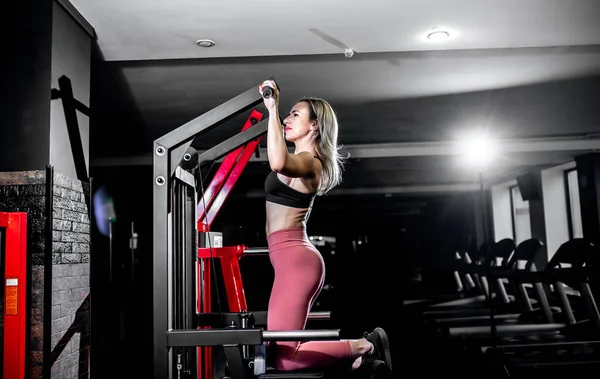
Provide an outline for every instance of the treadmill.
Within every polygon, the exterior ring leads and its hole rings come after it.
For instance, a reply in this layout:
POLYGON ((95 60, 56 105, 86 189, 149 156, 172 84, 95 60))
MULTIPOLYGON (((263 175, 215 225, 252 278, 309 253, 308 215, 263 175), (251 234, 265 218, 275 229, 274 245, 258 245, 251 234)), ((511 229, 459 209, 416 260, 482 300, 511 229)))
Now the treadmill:
MULTIPOLYGON (((506 250, 492 250, 493 261, 501 260, 500 265, 494 265, 485 272, 485 280, 490 274, 489 282, 493 284, 495 298, 502 299, 494 304, 494 323, 517 323, 524 315, 539 314, 548 322, 553 322, 552 309, 549 305, 542 286, 534 286, 535 299, 532 299, 524 286, 515 284, 508 278, 508 285, 513 288, 513 294, 509 295, 505 287, 505 278, 494 273, 500 272, 529 271, 535 270, 535 261, 544 251, 542 242, 533 238, 522 242, 511 254, 506 254, 506 250), (539 304, 539 309, 534 307, 539 304)), ((473 332, 475 326, 480 326, 479 330, 485 331, 485 326, 489 328, 491 313, 489 301, 480 305, 478 312, 474 312, 470 309, 458 309, 455 316, 445 315, 435 311, 424 311, 425 317, 433 318, 434 323, 446 328, 450 336, 462 334, 462 328, 467 326, 473 332)))
POLYGON ((495 352, 502 357, 503 364, 509 372, 518 369, 549 368, 553 370, 561 366, 584 366, 589 369, 589 366, 600 367, 600 313, 594 295, 598 295, 600 276, 600 250, 587 240, 578 238, 566 242, 560 247, 543 272, 517 273, 514 278, 519 282, 538 283, 546 283, 552 285, 561 303, 567 326, 554 334, 538 334, 534 331, 528 336, 497 341, 494 348, 488 343, 481 345, 481 353, 489 358, 495 352), (579 312, 581 320, 577 321, 564 287, 566 285, 577 290, 581 295, 582 304, 585 308, 585 312, 579 312))
POLYGON ((506 292, 503 285, 500 281, 491 283, 493 289, 491 301, 490 298, 490 282, 487 277, 488 266, 497 267, 503 267, 507 264, 508 259, 515 249, 515 242, 511 239, 504 239, 497 242, 490 247, 490 258, 485 254, 484 245, 479 250, 479 257, 472 261, 468 253, 465 253, 463 259, 464 264, 461 268, 461 275, 472 282, 477 290, 477 294, 473 296, 458 298, 446 301, 433 302, 424 306, 419 309, 420 314, 428 319, 432 320, 444 318, 451 318, 484 315, 488 314, 490 303, 497 307, 501 308, 511 304, 513 300, 506 292))
MULTIPOLYGON (((532 284, 543 317, 534 322, 524 322, 519 320, 523 315, 516 315, 515 323, 508 325, 497 324, 494 331, 497 338, 514 337, 519 335, 542 334, 556 334, 568 327, 574 326, 577 322, 564 288, 560 282, 553 283, 554 292, 559 302, 559 310, 550 306, 544 284, 546 280, 530 280, 534 278, 551 277, 562 264, 569 262, 574 250, 580 247, 577 241, 565 244, 558 250, 543 272, 537 272, 534 262, 537 256, 543 251, 541 241, 534 239, 530 239, 521 243, 515 251, 507 269, 490 270, 490 274, 493 279, 507 278, 515 289, 521 307, 527 312, 534 312, 531 303, 527 301, 529 297, 525 287, 525 283, 532 284), (524 269, 519 269, 519 261, 526 261, 524 269), (538 248, 521 248, 526 246, 538 248)), ((490 339, 492 332, 492 320, 486 325, 448 325, 447 334, 450 338, 474 339, 472 338, 490 339)))
POLYGON ((472 276, 470 267, 476 264, 471 258, 468 252, 459 249, 454 254, 454 259, 452 263, 453 271, 453 276, 457 289, 457 293, 443 294, 414 299, 405 299, 403 302, 404 307, 411 309, 422 309, 433 305, 455 300, 479 296, 482 296, 483 294, 478 286, 472 276))

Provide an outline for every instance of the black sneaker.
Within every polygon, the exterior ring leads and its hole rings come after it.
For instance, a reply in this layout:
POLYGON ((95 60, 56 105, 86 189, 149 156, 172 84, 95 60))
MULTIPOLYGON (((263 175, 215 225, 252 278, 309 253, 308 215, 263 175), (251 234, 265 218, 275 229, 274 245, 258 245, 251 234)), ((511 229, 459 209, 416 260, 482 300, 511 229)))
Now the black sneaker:
POLYGON ((391 375, 392 369, 392 364, 389 346, 389 342, 388 337, 385 331, 381 328, 377 327, 370 334, 365 334, 364 338, 370 342, 374 345, 374 351, 372 355, 376 360, 380 360, 384 362, 388 369, 391 375))

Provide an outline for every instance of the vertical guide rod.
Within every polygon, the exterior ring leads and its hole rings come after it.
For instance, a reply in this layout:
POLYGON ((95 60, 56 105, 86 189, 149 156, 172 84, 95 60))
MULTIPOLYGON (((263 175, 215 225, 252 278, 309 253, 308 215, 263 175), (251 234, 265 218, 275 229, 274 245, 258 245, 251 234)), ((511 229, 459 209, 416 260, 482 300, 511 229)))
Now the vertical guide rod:
MULTIPOLYGON (((194 181, 194 186, 185 188, 187 192, 186 201, 186 215, 185 224, 188 229, 186 236, 186 259, 185 268, 187 273, 186 288, 186 329, 194 329, 198 325, 194 323, 195 319, 197 292, 195 287, 197 282, 195 267, 196 268, 198 245, 197 241, 198 237, 198 233, 196 220, 197 192, 194 181)), ((188 369, 192 378, 197 378, 197 352, 195 348, 187 348, 188 365, 188 369)))
POLYGON ((172 278, 169 270, 171 263, 170 255, 171 225, 169 221, 170 213, 170 198, 169 194, 171 185, 168 173, 170 155, 165 147, 161 146, 159 142, 155 142, 154 147, 153 174, 153 190, 154 194, 153 209, 153 330, 153 349, 154 379, 161 379, 171 378, 170 361, 171 352, 167 345, 167 330, 173 329, 170 320, 171 297, 170 295, 172 278))
MULTIPOLYGON (((175 291, 174 296, 174 329, 184 329, 182 315, 184 306, 183 302, 185 301, 182 291, 182 277, 184 273, 183 268, 182 256, 184 252, 182 244, 184 238, 174 238, 173 260, 175 261, 173 274, 175 291)), ((183 231, 181 218, 182 208, 182 195, 181 191, 183 186, 179 181, 174 180, 174 204, 172 213, 174 222, 173 236, 182 236, 183 231)), ((181 354, 182 348, 176 348, 175 351, 176 362, 175 367, 175 378, 181 378, 182 359, 181 354)))

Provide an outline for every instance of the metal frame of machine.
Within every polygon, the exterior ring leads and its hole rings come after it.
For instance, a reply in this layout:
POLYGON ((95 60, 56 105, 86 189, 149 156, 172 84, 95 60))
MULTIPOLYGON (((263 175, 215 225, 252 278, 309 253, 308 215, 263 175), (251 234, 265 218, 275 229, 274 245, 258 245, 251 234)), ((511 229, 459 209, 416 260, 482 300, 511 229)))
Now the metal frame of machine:
MULTIPOLYGON (((266 253, 267 249, 249 249, 244 246, 222 247, 210 243, 210 227, 217 214, 267 130, 268 120, 261 120, 263 114, 253 110, 240 133, 199 154, 190 146, 196 137, 261 103, 263 99, 256 87, 245 92, 183 125, 154 141, 153 156, 153 359, 155 378, 171 378, 185 376, 212 379, 212 346, 223 346, 232 376, 237 379, 245 376, 246 368, 242 359, 247 357, 247 347, 262 345, 265 341, 276 340, 339 339, 339 330, 268 331, 253 326, 266 324, 266 312, 248 313, 238 260, 243 254, 266 253), (211 265, 214 258, 220 260, 231 313, 211 314, 211 265), (202 189, 202 196, 198 201, 195 168, 224 157, 223 161, 206 190, 202 189)), ((326 312, 310 315, 314 319, 329 318, 326 312)))

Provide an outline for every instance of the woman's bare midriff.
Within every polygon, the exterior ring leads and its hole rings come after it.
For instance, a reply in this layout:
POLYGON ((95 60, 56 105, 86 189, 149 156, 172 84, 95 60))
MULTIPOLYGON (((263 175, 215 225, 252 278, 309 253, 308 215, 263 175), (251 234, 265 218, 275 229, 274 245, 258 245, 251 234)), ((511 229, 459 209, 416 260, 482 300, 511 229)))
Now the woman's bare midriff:
POLYGON ((291 228, 306 227, 306 213, 308 212, 308 208, 303 209, 290 207, 266 201, 266 233, 267 237, 269 234, 279 230, 291 228))

